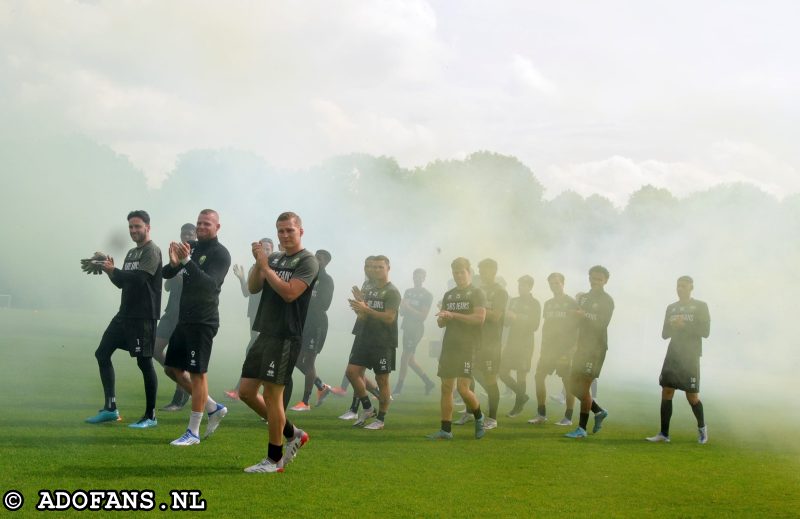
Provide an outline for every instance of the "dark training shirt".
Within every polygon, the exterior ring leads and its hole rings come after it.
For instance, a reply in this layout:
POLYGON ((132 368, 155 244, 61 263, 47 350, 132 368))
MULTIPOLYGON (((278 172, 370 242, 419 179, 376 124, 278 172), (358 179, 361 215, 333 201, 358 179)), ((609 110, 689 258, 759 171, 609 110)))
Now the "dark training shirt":
POLYGON ((212 239, 193 242, 189 242, 191 249, 190 260, 185 265, 179 264, 176 268, 168 264, 163 267, 164 278, 171 279, 183 271, 183 288, 180 301, 179 322, 186 324, 203 324, 215 327, 219 327, 219 314, 218 310, 220 290, 231 263, 230 255, 227 249, 219 243, 217 237, 212 239))
POLYGON ((309 250, 304 249, 290 256, 281 251, 272 253, 268 259, 269 266, 283 281, 288 282, 293 279, 298 279, 307 285, 307 289, 296 299, 291 302, 287 302, 271 287, 267 281, 263 282, 262 295, 253 329, 268 336, 285 338, 294 337, 302 337, 303 328, 307 315, 312 292, 319 270, 319 265, 315 256, 309 250))
MULTIPOLYGON (((359 340, 362 344, 384 348, 398 348, 398 330, 397 317, 389 324, 375 317, 368 316, 363 319, 363 324, 359 334, 359 340)), ((364 301, 368 307, 378 312, 385 312, 391 310, 397 311, 400 305, 401 299, 399 290, 390 282, 380 288, 370 285, 364 293, 364 301)))
POLYGON ((110 279, 113 284, 122 290, 120 307, 117 315, 124 318, 145 319, 157 320, 160 316, 162 286, 162 262, 161 251, 151 240, 142 246, 131 249, 127 253, 121 270, 116 268, 111 272, 110 279))
POLYGON ((544 321, 542 329, 542 352, 565 353, 575 346, 576 342, 579 321, 577 315, 573 312, 578 309, 578 303, 568 295, 564 294, 545 301, 543 313, 544 321))
POLYGON ((603 291, 590 291, 582 295, 578 300, 578 305, 585 313, 585 317, 579 320, 578 348, 608 350, 608 338, 607 331, 614 309, 614 302, 610 295, 603 291))
POLYGON ((671 338, 668 351, 673 351, 678 354, 697 356, 702 356, 702 339, 710 336, 710 316, 707 304, 702 301, 691 299, 685 304, 679 301, 669 305, 666 310, 662 332, 662 339, 671 338), (681 318, 684 324, 683 328, 674 328, 671 323, 681 318))
MULTIPOLYGON (((475 352, 481 347, 481 326, 454 320, 448 320, 446 326, 443 342, 443 348, 475 352)), ((455 287, 444 294, 442 305, 442 309, 450 312, 468 315, 473 313, 477 307, 486 307, 486 297, 484 291, 472 285, 463 288, 455 287)))

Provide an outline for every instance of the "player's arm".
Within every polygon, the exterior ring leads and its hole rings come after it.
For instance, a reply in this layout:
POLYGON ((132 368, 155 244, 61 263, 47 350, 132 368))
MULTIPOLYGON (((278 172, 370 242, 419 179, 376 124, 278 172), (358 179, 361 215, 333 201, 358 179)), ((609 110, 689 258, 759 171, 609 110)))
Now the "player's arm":
POLYGON ((672 337, 672 327, 669 321, 669 307, 666 308, 663 326, 662 331, 662 339, 667 339, 672 337))
POLYGON ((460 321, 470 325, 479 326, 483 324, 486 318, 486 308, 482 306, 476 306, 470 314, 457 313, 444 310, 437 313, 437 322, 440 328, 446 326, 449 321, 460 321))
POLYGON ((312 256, 306 256, 299 264, 295 270, 291 279, 287 282, 280 278, 274 270, 266 263, 267 270, 263 272, 263 266, 260 265, 266 281, 270 286, 285 302, 289 303, 293 302, 298 298, 310 287, 317 275, 319 267, 316 259, 312 256))
POLYGON ((199 265, 189 257, 184 258, 182 262, 193 283, 209 291, 215 291, 219 290, 230 267, 231 262, 230 253, 220 246, 208 255, 204 264, 205 270, 201 269, 199 265))
MULTIPOLYGON (((113 266, 113 259, 111 259, 111 269, 106 271, 111 281, 119 288, 137 286, 142 286, 149 282, 155 274, 161 262, 160 252, 156 250, 151 250, 140 258, 138 270, 123 271, 113 266)), ((106 265, 104 265, 104 270, 106 269, 106 265)))
POLYGON ((534 332, 538 330, 540 326, 541 320, 541 316, 542 312, 541 310, 541 306, 538 300, 534 299, 534 304, 528 317, 529 317, 531 328, 534 332))
MULTIPOLYGON (((235 264, 232 269, 235 276, 239 279, 241 292, 244 297, 249 297, 250 295, 248 284, 249 275, 245 276, 243 268, 241 265, 235 264)), ((251 267, 252 272, 253 267, 251 267)))
POLYGON ((597 330, 602 330, 608 327, 613 314, 614 307, 613 302, 610 300, 603 300, 599 305, 599 307, 596 313, 588 313, 584 312, 583 319, 588 322, 591 327, 597 330))
POLYGON ((500 290, 496 293, 491 310, 486 310, 485 320, 493 323, 498 322, 503 318, 508 301, 508 295, 504 290, 500 290))
POLYGON ((695 315, 695 321, 691 324, 693 333, 703 338, 708 338, 710 334, 710 316, 708 307, 704 302, 700 307, 695 315))

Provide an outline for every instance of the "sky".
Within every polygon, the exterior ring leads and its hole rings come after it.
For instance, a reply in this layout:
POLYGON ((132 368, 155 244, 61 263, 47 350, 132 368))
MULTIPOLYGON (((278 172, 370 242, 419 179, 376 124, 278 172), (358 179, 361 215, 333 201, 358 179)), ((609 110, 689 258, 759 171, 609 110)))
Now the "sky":
POLYGON ((335 155, 355 152, 391 156, 407 169, 484 150, 516 156, 532 169, 551 199, 568 188, 584 195, 601 194, 620 206, 643 184, 664 187, 681 196, 725 182, 748 182, 779 198, 800 191, 800 149, 794 144, 800 112, 798 63, 800 4, 788 1, 628 2, 430 1, 414 0, 259 2, 170 1, 1 2, 0 8, 0 102, 19 113, 46 117, 50 124, 77 132, 129 159, 155 189, 172 172, 180 155, 199 149, 235 149, 254 153, 276 168, 301 171, 335 155))

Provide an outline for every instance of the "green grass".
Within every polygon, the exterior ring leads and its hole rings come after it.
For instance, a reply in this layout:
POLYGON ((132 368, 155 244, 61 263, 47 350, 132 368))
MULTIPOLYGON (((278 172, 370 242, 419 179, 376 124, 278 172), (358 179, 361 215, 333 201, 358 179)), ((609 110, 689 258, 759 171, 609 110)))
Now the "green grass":
MULTIPOLYGON (((532 408, 516 419, 501 418, 511 405, 509 397, 502 401, 500 427, 478 442, 472 438, 472 424, 454 428, 454 441, 425 441, 424 435, 438 429, 438 399, 423 396, 422 387, 410 381, 403 396, 392 404, 385 431, 356 430, 336 418, 350 401, 330 396, 325 405, 308 413, 290 414, 312 437, 284 474, 244 474, 241 469, 265 456, 266 426, 243 404, 226 402, 231 410, 214 437, 193 448, 175 448, 168 444, 186 428, 187 412, 158 414, 159 427, 139 432, 125 426, 141 414, 143 399, 140 373, 125 352, 115 354, 118 399, 125 422, 92 426, 82 422, 99 408, 102 398, 93 349, 105 323, 103 319, 5 310, 0 311, 3 412, 0 440, 0 472, 3 478, 2 493, 15 488, 26 496, 26 504, 16 517, 34 516, 39 489, 153 489, 158 503, 168 500, 169 489, 200 489, 211 517, 476 517, 480 516, 531 517, 793 517, 800 511, 800 449, 796 445, 797 417, 784 418, 788 410, 720 396, 705 396, 711 442, 699 447, 691 414, 683 400, 676 400, 671 444, 650 444, 641 439, 658 431, 658 388, 645 392, 603 380, 601 402, 611 413, 602 433, 579 441, 562 438, 565 429, 549 424, 538 428, 524 423, 532 408)), ((212 394, 219 394, 229 381, 214 376, 212 359, 212 394)), ((159 407, 170 398, 172 385, 162 378, 159 407)), ((339 377, 344 361, 322 368, 339 377)), ((558 419, 561 408, 550 405, 550 420, 558 419)), ((222 366, 234 366, 241 358, 231 360, 215 359, 222 366)), ((115 518, 139 514, 120 512, 115 518)), ((58 512, 57 517, 77 514, 58 512)))

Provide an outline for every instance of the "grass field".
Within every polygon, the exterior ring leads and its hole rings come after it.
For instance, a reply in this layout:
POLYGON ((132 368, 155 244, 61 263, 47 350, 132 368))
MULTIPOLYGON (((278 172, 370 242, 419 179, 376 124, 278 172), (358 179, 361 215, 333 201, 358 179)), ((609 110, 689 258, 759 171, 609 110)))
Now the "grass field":
MULTIPOLYGON (((82 422, 99 408, 102 397, 93 350, 103 326, 101 321, 2 309, 0 313, 0 359, 3 402, 0 466, 3 494, 12 488, 25 495, 25 505, 14 517, 37 516, 38 490, 154 489, 157 504, 168 501, 169 489, 200 489, 210 517, 460 517, 797 517, 800 513, 800 448, 796 442, 798 420, 795 403, 755 402, 712 394, 705 396, 711 443, 698 446, 692 414, 683 400, 676 400, 671 444, 649 444, 642 439, 658 431, 658 392, 612 387, 612 381, 603 381, 600 401, 611 413, 601 434, 577 441, 563 438, 564 429, 553 425, 535 427, 524 423, 533 411, 529 404, 524 417, 500 419, 500 427, 475 442, 470 425, 456 428, 453 442, 430 442, 423 437, 438 428, 438 397, 424 397, 421 386, 410 381, 404 394, 393 403, 384 431, 357 430, 336 418, 350 401, 331 396, 321 408, 292 416, 312 437, 284 474, 244 474, 241 469, 265 456, 266 426, 240 402, 225 402, 231 410, 215 436, 195 447, 177 448, 168 444, 186 428, 187 412, 158 414, 159 427, 138 432, 125 426, 140 416, 144 402, 139 371, 125 352, 116 353, 117 393, 124 422, 94 426, 82 422)), ((159 408, 171 397, 171 385, 162 377, 159 408)), ((212 394, 219 395, 229 381, 212 377, 212 394)), ((511 407, 510 398, 503 398, 501 416, 511 407)), ((563 410, 550 405, 551 422, 563 410)), ((56 512, 56 517, 73 516, 81 512, 56 512)), ((114 512, 116 518, 144 512, 114 512)), ((335 373, 341 365, 323 368, 335 373)))

